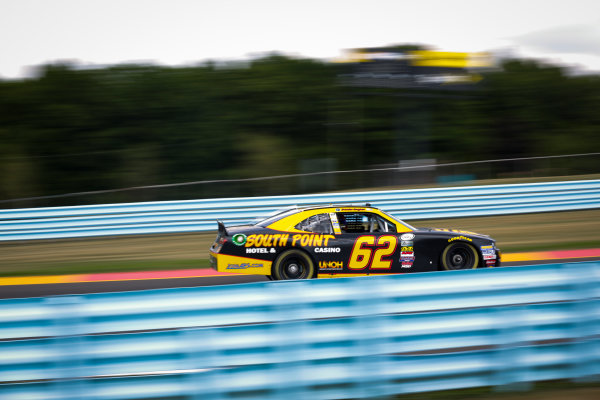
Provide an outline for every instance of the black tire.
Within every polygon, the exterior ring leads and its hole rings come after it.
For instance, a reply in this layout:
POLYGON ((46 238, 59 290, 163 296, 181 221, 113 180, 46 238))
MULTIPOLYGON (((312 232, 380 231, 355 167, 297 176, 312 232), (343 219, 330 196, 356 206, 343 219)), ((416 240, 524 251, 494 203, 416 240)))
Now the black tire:
POLYGON ((473 269, 477 268, 479 264, 479 255, 475 248, 470 244, 463 242, 456 242, 447 246, 442 253, 441 260, 442 267, 446 270, 473 269))
POLYGON ((272 279, 277 280, 304 279, 308 279, 312 278, 315 272, 315 265, 312 259, 304 252, 293 248, 282 253, 275 261, 272 268, 272 279))

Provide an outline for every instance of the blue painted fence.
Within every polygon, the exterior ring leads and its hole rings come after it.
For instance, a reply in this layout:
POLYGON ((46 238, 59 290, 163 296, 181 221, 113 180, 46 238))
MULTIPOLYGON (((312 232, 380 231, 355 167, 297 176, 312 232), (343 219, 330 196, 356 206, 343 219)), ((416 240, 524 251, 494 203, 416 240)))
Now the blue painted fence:
POLYGON ((368 202, 399 218, 408 220, 513 214, 600 208, 600 180, 579 181, 425 189, 301 195, 157 202, 4 210, 0 210, 0 241, 87 237, 96 236, 195 232, 216 230, 215 219, 222 219, 227 224, 242 224, 267 215, 283 207, 330 204, 363 204, 368 202))
POLYGON ((360 398, 483 386, 496 386, 555 379, 597 379, 600 375, 600 263, 590 262, 372 277, 300 281, 265 282, 239 285, 0 300, 0 400, 138 399, 149 398, 221 399, 232 398, 257 399, 301 398, 314 399, 360 398))

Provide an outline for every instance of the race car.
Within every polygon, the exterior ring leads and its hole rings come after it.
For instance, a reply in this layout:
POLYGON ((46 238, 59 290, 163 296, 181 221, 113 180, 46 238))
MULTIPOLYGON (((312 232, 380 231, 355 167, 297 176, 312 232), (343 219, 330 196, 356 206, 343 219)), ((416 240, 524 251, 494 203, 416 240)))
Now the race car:
POLYGON ((364 206, 323 206, 286 209, 254 224, 228 227, 218 220, 218 235, 210 250, 211 267, 216 271, 264 275, 274 280, 301 279, 356 276, 494 267, 500 266, 501 254, 494 240, 488 236, 466 231, 430 228, 416 228, 368 204, 364 206))

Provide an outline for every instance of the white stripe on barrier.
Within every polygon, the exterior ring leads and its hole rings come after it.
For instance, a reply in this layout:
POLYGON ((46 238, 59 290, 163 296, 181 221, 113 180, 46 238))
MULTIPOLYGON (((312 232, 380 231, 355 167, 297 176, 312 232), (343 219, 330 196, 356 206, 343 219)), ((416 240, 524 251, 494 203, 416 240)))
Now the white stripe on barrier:
POLYGON ((237 397, 262 399, 297 398, 357 398, 557 379, 591 378, 600 374, 600 263, 588 262, 359 278, 254 283, 239 285, 0 300, 0 394, 0 400, 31 399, 123 399, 168 396, 207 398, 237 397))
POLYGON ((215 220, 220 219, 229 224, 242 224, 267 215, 279 208, 294 206, 354 203, 370 203, 401 219, 425 219, 512 214, 600 208, 600 180, 562 182, 405 190, 262 197, 156 202, 7 210, 0 210, 0 241, 68 238, 96 236, 196 232, 215 230, 215 220))

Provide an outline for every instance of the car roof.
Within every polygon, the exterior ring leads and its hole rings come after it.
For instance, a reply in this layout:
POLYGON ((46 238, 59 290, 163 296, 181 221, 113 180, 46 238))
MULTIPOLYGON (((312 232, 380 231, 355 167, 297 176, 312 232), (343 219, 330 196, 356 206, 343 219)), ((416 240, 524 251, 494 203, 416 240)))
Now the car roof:
POLYGON ((372 207, 349 205, 338 205, 329 204, 325 205, 316 205, 300 207, 296 206, 291 206, 280 210, 270 215, 263 220, 256 223, 257 225, 266 227, 274 222, 288 217, 294 215, 306 212, 321 210, 327 210, 330 212, 352 211, 356 212, 374 210, 379 210, 376 208, 372 207))
MULTIPOLYGON (((316 214, 321 211, 325 213, 350 212, 371 212, 388 219, 391 217, 378 208, 368 205, 330 205, 320 205, 294 208, 285 210, 257 223, 259 226, 279 231, 294 232, 303 232, 296 229, 295 227, 298 223, 306 218, 316 214)), ((409 225, 398 220, 394 219, 396 225, 399 232, 408 232, 414 229, 409 225)))
POLYGON ((342 204, 335 204, 317 205, 311 206, 297 207, 296 210, 300 211, 320 209, 329 209, 333 208, 340 209, 351 209, 351 211, 358 211, 359 209, 364 210, 378 209, 377 207, 373 207, 371 204, 367 203, 366 205, 342 204))

